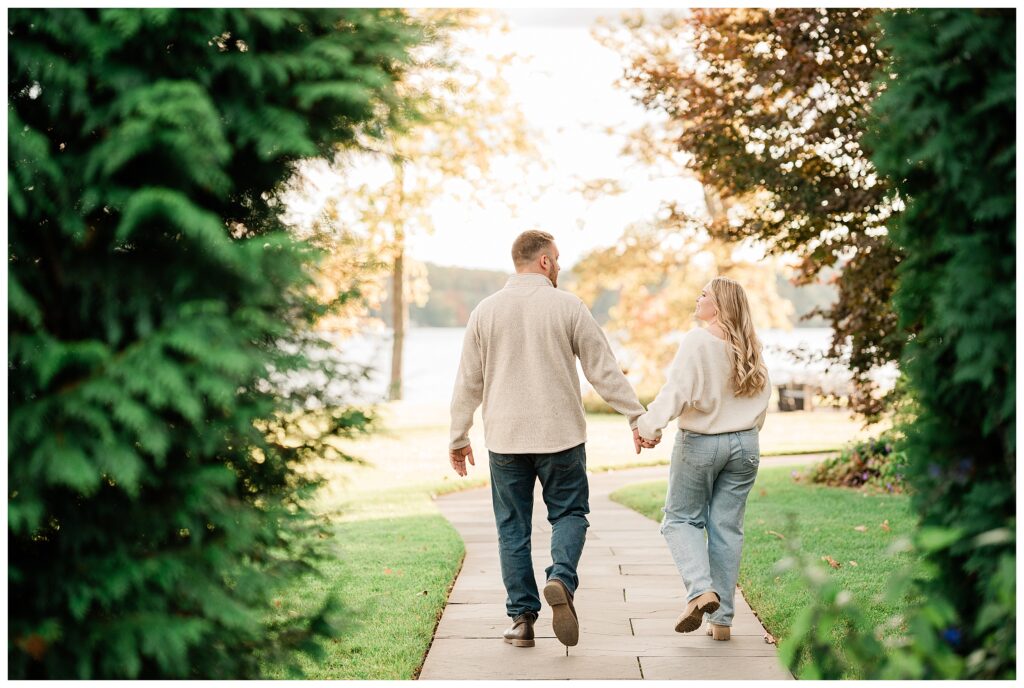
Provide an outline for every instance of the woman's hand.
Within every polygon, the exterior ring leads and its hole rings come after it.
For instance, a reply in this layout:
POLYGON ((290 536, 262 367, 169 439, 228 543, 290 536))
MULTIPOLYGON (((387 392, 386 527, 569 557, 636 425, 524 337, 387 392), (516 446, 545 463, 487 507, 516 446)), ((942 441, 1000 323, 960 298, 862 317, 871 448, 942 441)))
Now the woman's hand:
POLYGON ((639 435, 639 429, 633 428, 633 434, 634 446, 637 454, 640 454, 641 448, 650 449, 655 447, 660 441, 660 437, 653 440, 648 440, 639 435))
POLYGON ((660 443, 662 436, 661 429, 655 430, 656 435, 652 440, 644 437, 639 434, 639 427, 642 423, 641 422, 650 414, 646 413, 640 416, 637 420, 637 426, 634 430, 634 442, 636 446, 637 455, 640 453, 640 448, 650 449, 655 447, 660 443))

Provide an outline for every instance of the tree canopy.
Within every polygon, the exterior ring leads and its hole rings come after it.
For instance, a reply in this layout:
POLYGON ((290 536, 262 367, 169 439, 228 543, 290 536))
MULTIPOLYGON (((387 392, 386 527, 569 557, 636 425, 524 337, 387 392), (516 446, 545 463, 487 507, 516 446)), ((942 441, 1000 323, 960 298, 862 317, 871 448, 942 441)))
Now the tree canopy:
POLYGON ((622 83, 644 107, 665 118, 633 147, 686 166, 719 197, 722 207, 709 228, 721 240, 761 239, 776 253, 792 252, 802 257, 801 282, 810 283, 824 268, 839 267, 838 300, 825 312, 835 332, 830 356, 850 366, 858 392, 853 399, 858 410, 876 415, 883 407, 868 374, 873 368, 898 359, 906 335, 899 330, 891 301, 900 254, 887 238, 887 224, 898 204, 889 183, 875 171, 862 141, 871 103, 885 84, 875 84, 875 75, 884 64, 885 52, 878 44, 874 9, 725 9, 695 9, 684 15, 668 14, 654 21, 637 14, 628 16, 621 25, 606 25, 597 33, 604 42, 622 53, 626 63, 622 83))

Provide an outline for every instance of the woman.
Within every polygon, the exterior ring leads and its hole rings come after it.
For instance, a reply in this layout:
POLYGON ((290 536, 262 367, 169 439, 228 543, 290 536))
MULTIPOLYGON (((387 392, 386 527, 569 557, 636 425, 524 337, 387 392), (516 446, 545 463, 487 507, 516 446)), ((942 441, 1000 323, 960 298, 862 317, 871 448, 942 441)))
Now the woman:
POLYGON ((771 389, 745 292, 736 281, 718 276, 705 286, 697 300, 696 317, 708 326, 687 332, 667 373, 668 380, 637 425, 645 446, 660 439, 661 429, 678 416, 679 429, 673 450, 661 530, 687 589, 687 606, 675 625, 677 633, 698 630, 706 614, 709 621, 708 634, 719 640, 728 640, 734 612, 734 597, 742 548, 744 511, 747 497, 756 477, 759 461, 758 431, 763 425, 771 389))

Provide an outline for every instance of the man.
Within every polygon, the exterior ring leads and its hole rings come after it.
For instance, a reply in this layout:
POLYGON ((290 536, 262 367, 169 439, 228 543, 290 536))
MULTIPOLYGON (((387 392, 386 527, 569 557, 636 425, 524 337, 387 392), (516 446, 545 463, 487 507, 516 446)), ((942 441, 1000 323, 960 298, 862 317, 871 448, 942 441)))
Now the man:
POLYGON ((505 641, 519 647, 535 646, 533 626, 541 607, 532 563, 531 542, 534 485, 539 478, 552 529, 551 542, 552 564, 546 570, 545 598, 552 610, 554 635, 567 647, 578 643, 579 626, 573 600, 578 584, 577 568, 586 535, 589 489, 585 468, 586 426, 575 359, 579 358, 584 373, 597 392, 630 422, 637 454, 643 445, 636 428, 636 419, 645 411, 617 363, 604 333, 580 298, 557 289, 559 253, 551 234, 533 230, 522 233, 513 243, 512 256, 516 271, 503 289, 483 300, 469 316, 451 407, 450 464, 460 476, 467 475, 466 461, 475 464, 468 434, 475 411, 482 401, 485 439, 489 454, 493 508, 497 522, 502 579, 507 593, 506 609, 514 624, 504 633, 505 641))

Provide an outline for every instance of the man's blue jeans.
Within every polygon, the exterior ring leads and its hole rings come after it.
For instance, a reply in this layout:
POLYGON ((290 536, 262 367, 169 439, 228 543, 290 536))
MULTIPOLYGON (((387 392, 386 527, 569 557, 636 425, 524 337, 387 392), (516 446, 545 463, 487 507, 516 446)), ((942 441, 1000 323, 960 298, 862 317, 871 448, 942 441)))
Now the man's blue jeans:
POLYGON ((543 497, 552 529, 551 540, 552 565, 546 568, 547 579, 558 578, 573 595, 578 585, 577 569, 589 524, 586 515, 589 511, 589 486, 586 474, 585 444, 564 451, 545 454, 501 454, 489 451, 492 499, 498 531, 500 560, 503 580, 507 594, 506 607, 508 615, 513 618, 526 612, 540 612, 541 606, 531 555, 531 539, 534 491, 536 480, 540 480, 543 497))

